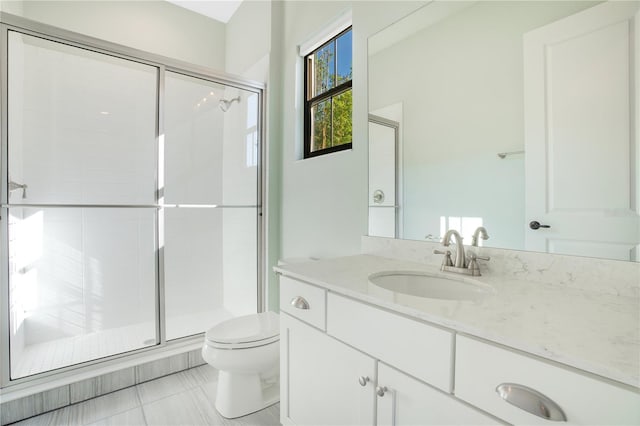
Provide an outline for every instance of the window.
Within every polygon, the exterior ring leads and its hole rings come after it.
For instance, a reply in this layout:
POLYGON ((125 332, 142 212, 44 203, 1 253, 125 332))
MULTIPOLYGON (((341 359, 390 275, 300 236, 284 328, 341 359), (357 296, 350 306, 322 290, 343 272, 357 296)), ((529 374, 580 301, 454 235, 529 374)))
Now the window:
POLYGON ((352 31, 350 27, 345 30, 315 50, 305 56, 305 87, 304 158, 306 158, 352 148, 352 31))

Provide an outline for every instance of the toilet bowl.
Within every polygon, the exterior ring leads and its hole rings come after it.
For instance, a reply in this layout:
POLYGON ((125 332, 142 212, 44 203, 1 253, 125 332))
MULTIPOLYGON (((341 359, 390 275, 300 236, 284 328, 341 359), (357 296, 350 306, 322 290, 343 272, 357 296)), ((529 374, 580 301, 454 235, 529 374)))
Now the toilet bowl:
POLYGON ((267 407, 279 401, 279 316, 272 311, 233 318, 218 324, 207 331, 202 351, 203 359, 219 371, 215 407, 222 416, 232 418, 243 416, 267 407))

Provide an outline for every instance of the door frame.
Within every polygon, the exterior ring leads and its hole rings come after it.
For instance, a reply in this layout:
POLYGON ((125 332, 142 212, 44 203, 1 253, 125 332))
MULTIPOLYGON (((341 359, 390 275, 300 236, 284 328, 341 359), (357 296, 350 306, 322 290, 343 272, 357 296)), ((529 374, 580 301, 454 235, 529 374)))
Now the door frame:
POLYGON ((368 116, 368 123, 373 123, 393 129, 395 139, 394 143, 395 149, 395 160, 394 164, 395 170, 395 198, 392 206, 377 206, 370 203, 371 194, 369 194, 370 187, 367 190, 368 208, 394 208, 395 210, 394 218, 395 222, 394 238, 402 238, 402 217, 401 210, 402 206, 401 202, 402 198, 402 187, 401 183, 402 175, 402 163, 401 158, 402 152, 400 144, 400 123, 396 121, 392 120, 376 115, 370 113, 368 116))

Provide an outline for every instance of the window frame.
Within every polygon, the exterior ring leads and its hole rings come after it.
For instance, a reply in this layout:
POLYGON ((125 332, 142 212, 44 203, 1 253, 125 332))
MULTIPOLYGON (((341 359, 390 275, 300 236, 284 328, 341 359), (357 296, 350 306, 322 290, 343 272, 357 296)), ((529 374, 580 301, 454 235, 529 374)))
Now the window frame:
MULTIPOLYGON (((332 99, 352 89, 352 84, 353 76, 348 80, 314 97, 309 98, 309 92, 312 87, 312 70, 308 68, 310 62, 309 57, 326 46, 332 43, 336 43, 339 38, 353 29, 351 24, 336 34, 328 38, 321 44, 312 50, 303 55, 304 69, 304 126, 303 159, 311 158, 331 153, 352 149, 353 141, 353 129, 352 132, 351 142, 314 151, 311 151, 312 142, 311 137, 312 127, 311 112, 313 107, 324 101, 332 99)), ((332 128, 333 130, 333 102, 331 102, 332 128)), ((353 40, 351 46, 352 55, 351 59, 353 60, 353 40)), ((337 59, 336 57, 335 66, 337 71, 337 59)), ((353 106, 351 112, 353 118, 353 106)))

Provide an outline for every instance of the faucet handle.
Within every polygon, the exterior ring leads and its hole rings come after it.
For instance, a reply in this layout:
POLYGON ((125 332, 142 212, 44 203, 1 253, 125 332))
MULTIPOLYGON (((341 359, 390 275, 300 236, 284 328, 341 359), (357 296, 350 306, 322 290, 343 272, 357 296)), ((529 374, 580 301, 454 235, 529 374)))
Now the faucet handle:
POLYGON ((469 254, 469 259, 468 270, 472 272, 471 273, 472 276, 479 276, 481 275, 479 267, 477 260, 490 260, 490 257, 486 256, 487 257, 478 256, 474 253, 469 254))
POLYGON ((475 260, 482 260, 489 261, 490 259, 490 257, 488 256, 479 256, 474 253, 471 253, 469 257, 472 261, 475 260))
POLYGON ((492 259, 488 256, 478 256, 478 255, 474 253, 470 253, 469 256, 469 260, 470 262, 474 262, 477 260, 490 260, 492 259))
POLYGON ((443 260, 442 266, 453 266, 453 262, 451 258, 452 254, 450 250, 443 251, 435 249, 433 252, 435 254, 442 254, 445 256, 443 260))

